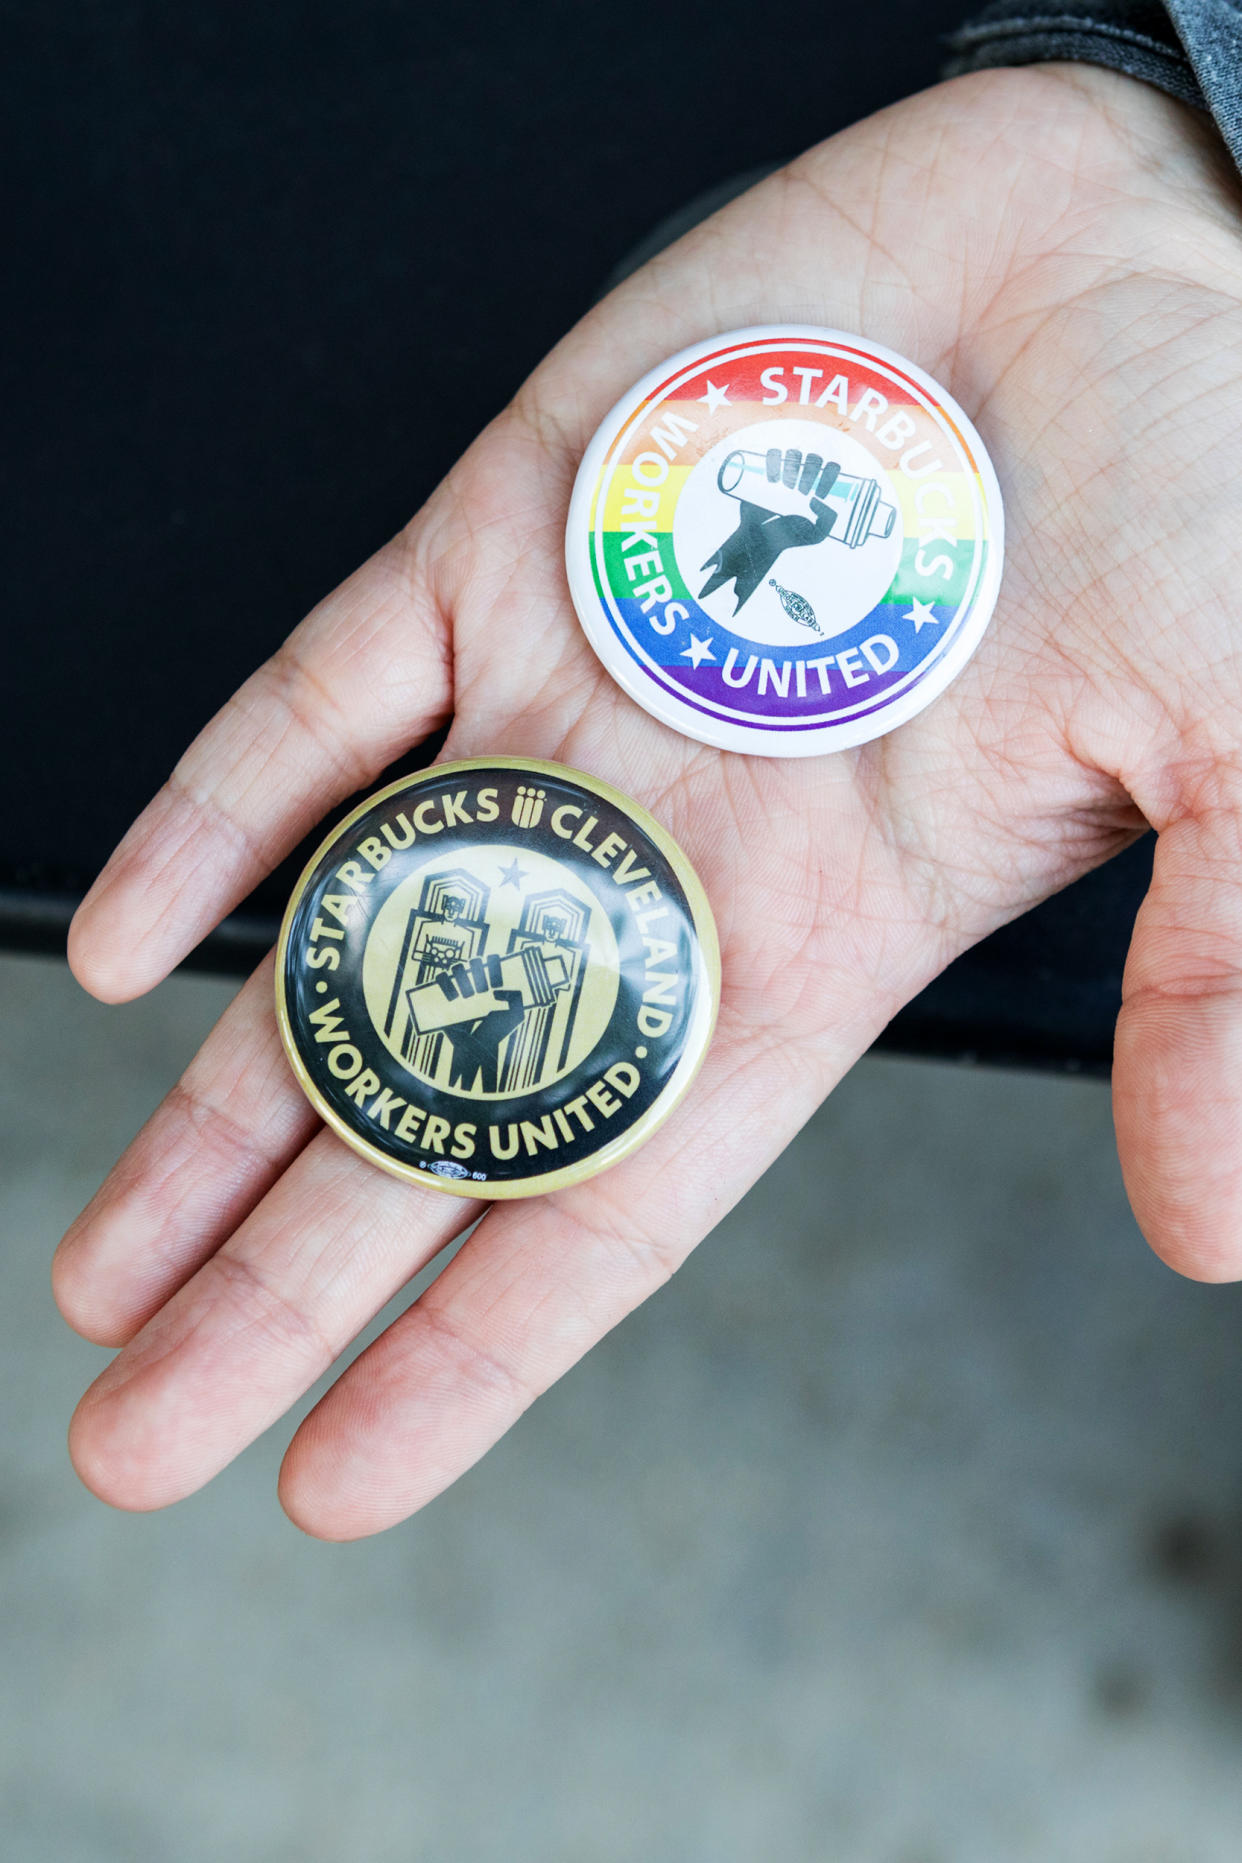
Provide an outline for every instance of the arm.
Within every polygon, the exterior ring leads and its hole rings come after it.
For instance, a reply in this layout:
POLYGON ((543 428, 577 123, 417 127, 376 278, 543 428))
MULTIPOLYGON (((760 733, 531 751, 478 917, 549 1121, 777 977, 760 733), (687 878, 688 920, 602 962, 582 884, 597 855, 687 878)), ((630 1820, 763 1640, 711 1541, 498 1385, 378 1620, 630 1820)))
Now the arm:
POLYGON ((1147 82, 1196 109, 1210 112, 1236 163, 1242 164, 1242 19, 1229 0, 1056 0, 1044 7, 1025 0, 992 0, 960 28, 951 41, 954 55, 946 70, 949 76, 996 68, 1066 60, 1097 65, 1147 82))

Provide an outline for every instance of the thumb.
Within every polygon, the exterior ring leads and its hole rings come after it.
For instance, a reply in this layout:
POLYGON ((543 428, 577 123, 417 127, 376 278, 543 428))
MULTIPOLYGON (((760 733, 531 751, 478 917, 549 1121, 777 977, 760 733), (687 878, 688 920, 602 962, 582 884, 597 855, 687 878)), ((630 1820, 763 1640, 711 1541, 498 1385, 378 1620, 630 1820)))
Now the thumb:
POLYGON ((1224 1281, 1242 1278, 1242 779, 1232 774, 1217 781, 1212 801, 1169 823, 1158 835, 1152 883, 1139 912, 1126 965, 1114 1057, 1114 1113, 1123 1174, 1134 1213, 1153 1248, 1172 1268, 1200 1280, 1224 1281))

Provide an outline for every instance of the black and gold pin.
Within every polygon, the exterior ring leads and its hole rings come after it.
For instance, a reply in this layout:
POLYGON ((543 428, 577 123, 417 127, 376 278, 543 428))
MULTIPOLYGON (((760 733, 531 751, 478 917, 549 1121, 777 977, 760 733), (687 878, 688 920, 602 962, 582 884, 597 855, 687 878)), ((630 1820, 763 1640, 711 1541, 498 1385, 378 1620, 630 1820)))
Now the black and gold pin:
POLYGON ((678 845, 639 805, 594 777, 545 762, 498 757, 433 767, 381 790, 355 810, 318 849, 295 888, 279 938, 276 987, 280 1032, 298 1081, 323 1119, 356 1151, 390 1173, 461 1196, 513 1199, 580 1182, 619 1161, 645 1142, 683 1097, 708 1047, 720 992, 715 926, 702 886, 678 845))

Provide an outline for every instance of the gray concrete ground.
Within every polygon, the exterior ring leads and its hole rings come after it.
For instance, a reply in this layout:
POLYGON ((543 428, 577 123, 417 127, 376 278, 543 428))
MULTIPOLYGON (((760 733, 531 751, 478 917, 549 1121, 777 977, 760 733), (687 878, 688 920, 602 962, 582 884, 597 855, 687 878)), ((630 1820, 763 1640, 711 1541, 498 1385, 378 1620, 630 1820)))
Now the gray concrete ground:
POLYGON ((1242 1859, 1242 1295, 1179 1283, 1147 1254, 1128 1216, 1113 1155, 1107 1094, 1100 1085, 867 1060, 670 1288, 618 1331, 455 1490, 413 1523, 356 1548, 305 1541, 280 1515, 271 1488, 287 1424, 195 1499, 160 1517, 111 1514, 76 1485, 61 1444, 71 1405, 104 1356, 67 1333, 46 1292, 51 1245, 227 999, 223 984, 179 977, 144 1004, 109 1012, 85 1000, 57 964, 9 957, 0 967, 0 1824, 3 1863, 201 1863, 225 1857, 279 1863, 1195 1863, 1242 1859))

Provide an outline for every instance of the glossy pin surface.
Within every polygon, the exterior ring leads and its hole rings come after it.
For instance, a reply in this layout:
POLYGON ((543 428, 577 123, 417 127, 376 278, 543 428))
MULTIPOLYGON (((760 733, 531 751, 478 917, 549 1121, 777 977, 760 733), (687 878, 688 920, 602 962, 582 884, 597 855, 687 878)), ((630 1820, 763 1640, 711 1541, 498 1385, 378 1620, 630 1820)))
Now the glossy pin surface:
POLYGON ((500 758, 433 767, 377 793, 337 827, 311 860, 290 901, 277 954, 277 1008, 283 1042, 301 1086, 326 1122, 353 1148, 387 1171, 458 1195, 508 1199, 578 1182, 616 1162, 645 1141, 683 1096, 707 1048, 720 989, 716 934, 705 894, 683 853, 643 809, 600 781, 553 764, 500 758))
POLYGON ((861 744, 903 723, 931 703, 966 664, 988 624, 999 588, 1003 550, 1003 501, 985 446, 961 407, 921 369, 878 344, 838 332, 797 325, 741 330, 689 348, 652 371, 608 414, 584 455, 571 502, 565 549, 569 586, 581 623, 601 661, 636 702, 677 731, 718 747, 763 755, 804 756, 861 744))

